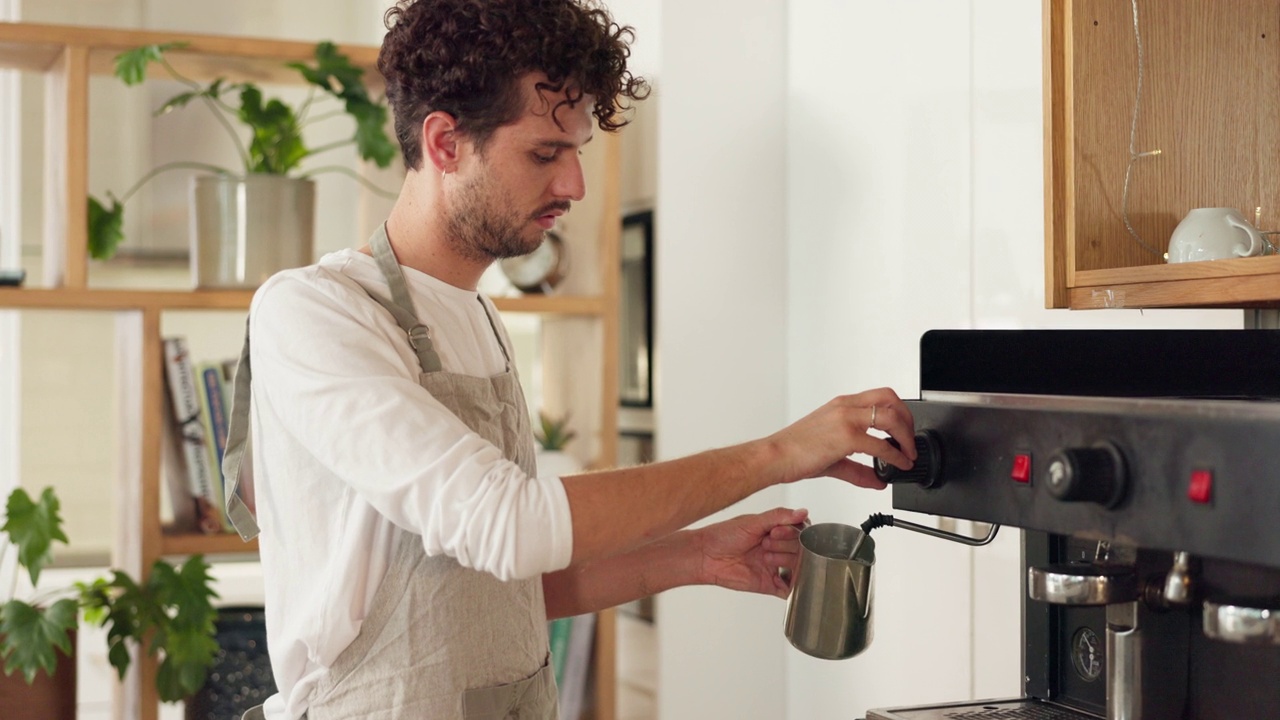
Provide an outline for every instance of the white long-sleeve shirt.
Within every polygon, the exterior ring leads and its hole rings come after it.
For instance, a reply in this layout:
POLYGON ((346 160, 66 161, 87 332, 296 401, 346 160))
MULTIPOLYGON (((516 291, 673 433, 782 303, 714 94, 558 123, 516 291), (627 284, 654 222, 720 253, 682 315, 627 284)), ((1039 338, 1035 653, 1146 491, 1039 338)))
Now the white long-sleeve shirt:
MULTIPOLYGON (((572 548, 572 529, 568 499, 559 478, 532 479, 462 423, 418 384, 419 363, 403 331, 361 287, 391 296, 372 257, 348 249, 325 256, 317 265, 279 273, 260 287, 251 306, 252 420, 253 463, 264 576, 269 654, 279 692, 266 705, 267 718, 298 718, 305 711, 317 682, 356 635, 390 559, 395 525, 419 536, 428 555, 452 555, 460 564, 506 579, 532 577, 569 566, 572 548)), ((420 320, 427 325, 446 372, 485 377, 504 372, 506 361, 478 295, 408 268, 403 271, 420 320)))

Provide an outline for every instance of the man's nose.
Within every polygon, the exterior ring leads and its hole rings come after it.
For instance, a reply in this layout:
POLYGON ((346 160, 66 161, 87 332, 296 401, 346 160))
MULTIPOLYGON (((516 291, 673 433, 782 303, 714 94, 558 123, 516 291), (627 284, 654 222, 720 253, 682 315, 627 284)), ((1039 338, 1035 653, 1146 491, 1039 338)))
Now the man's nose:
POLYGON ((572 158, 556 176, 552 189, 553 193, 556 197, 568 199, 574 201, 581 201, 586 195, 586 184, 580 156, 575 154, 572 158))

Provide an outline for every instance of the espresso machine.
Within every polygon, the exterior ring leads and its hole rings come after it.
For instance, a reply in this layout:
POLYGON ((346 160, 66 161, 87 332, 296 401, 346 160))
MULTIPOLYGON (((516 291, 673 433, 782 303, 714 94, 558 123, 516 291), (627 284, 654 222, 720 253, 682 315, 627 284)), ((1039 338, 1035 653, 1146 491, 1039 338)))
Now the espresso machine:
POLYGON ((1022 697, 868 710, 866 720, 1036 719, 1041 720, 1257 720, 1280 718, 1280 331, 1053 331, 932 331, 921 340, 921 400, 908 402, 915 419, 919 460, 910 472, 879 465, 876 472, 892 484, 893 508, 1022 529, 1022 697))

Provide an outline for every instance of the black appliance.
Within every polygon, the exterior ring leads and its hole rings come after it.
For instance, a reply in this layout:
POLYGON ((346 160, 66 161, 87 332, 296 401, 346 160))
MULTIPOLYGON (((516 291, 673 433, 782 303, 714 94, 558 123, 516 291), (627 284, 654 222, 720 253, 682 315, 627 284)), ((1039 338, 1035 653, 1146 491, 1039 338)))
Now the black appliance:
POLYGON ((867 720, 1015 719, 1242 720, 1280 719, 1280 332, 1271 330, 1209 331, 1054 331, 931 331, 921 341, 921 400, 911 401, 921 458, 932 458, 909 473, 879 467, 893 483, 894 508, 1023 529, 1023 698, 869 710, 867 720))

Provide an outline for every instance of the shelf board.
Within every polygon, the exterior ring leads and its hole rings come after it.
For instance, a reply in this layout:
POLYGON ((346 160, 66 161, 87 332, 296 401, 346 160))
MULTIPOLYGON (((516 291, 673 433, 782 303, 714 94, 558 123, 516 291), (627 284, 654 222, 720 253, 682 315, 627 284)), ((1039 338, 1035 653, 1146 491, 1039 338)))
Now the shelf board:
POLYGON ((605 305, 603 298, 596 296, 560 296, 526 295, 518 297, 497 297, 491 298, 495 306, 500 312, 521 313, 533 313, 554 315, 603 316, 605 305))
POLYGON ((165 556, 203 554, 207 555, 257 553, 259 544, 256 539, 246 542, 234 533, 211 535, 185 533, 181 534, 167 534, 162 535, 161 554, 165 556))
POLYGON ((254 290, 154 290, 2 288, 0 292, 0 308, 15 309, 76 310, 98 310, 111 311, 157 309, 176 309, 245 310, 249 307, 254 290))
POLYGON ((1261 257, 1082 271, 1074 273, 1070 291, 1070 307, 1077 309, 1182 307, 1273 307, 1280 304, 1280 256, 1261 257))
MULTIPOLYGON (((249 308, 255 290, 159 290, 0 288, 0 309, 91 310, 113 311, 151 309, 176 309, 243 310, 249 308)), ((492 298, 499 312, 601 317, 605 306, 603 299, 597 296, 530 296, 492 298)))
MULTIPOLYGON (((147 31, 93 28, 81 26, 0 22, 0 66, 38 72, 50 70, 66 46, 88 48, 90 73, 110 76, 114 71, 114 57, 121 52, 145 45, 177 42, 186 43, 185 47, 172 49, 167 55, 179 71, 196 80, 207 81, 217 77, 264 83, 300 84, 303 80, 297 72, 283 65, 289 62, 307 62, 313 60, 315 43, 162 31, 147 31)), ((382 79, 375 70, 378 48, 368 46, 338 45, 339 50, 350 58, 354 65, 366 69, 365 83, 380 90, 382 79)), ((157 70, 154 77, 170 77, 162 70, 157 70)))

